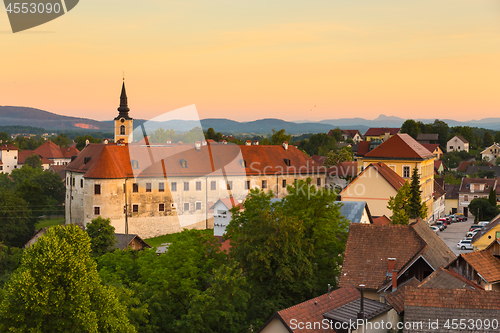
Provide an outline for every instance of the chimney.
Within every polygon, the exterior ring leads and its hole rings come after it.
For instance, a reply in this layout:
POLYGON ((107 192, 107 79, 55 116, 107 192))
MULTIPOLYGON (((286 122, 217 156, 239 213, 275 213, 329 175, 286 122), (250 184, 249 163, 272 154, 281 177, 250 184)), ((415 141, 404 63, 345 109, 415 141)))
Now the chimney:
POLYGON ((206 140, 202 140, 201 143, 202 146, 206 146, 207 145, 207 141, 206 140))
POLYGON ((258 140, 254 140, 253 143, 253 145, 259 145, 259 141, 258 140))
POLYGON ((397 288, 397 272, 395 268, 396 258, 388 258, 388 273, 391 274, 392 284, 392 290, 396 290, 397 288))
POLYGON ((289 142, 285 141, 283 143, 283 148, 286 150, 288 150, 288 143, 289 142))
POLYGON ((221 143, 222 144, 227 144, 227 141, 226 140, 222 140, 221 143))
POLYGON ((171 144, 172 142, 172 140, 171 139, 167 139, 166 142, 167 144, 171 144))
POLYGON ((384 136, 384 141, 387 141, 390 137, 390 132, 386 132, 384 136))
POLYGON ((200 141, 196 141, 195 144, 195 149, 199 151, 201 148, 201 143, 200 141))
POLYGON ((90 142, 88 139, 86 139, 85 144, 85 146, 88 146, 90 142))
POLYGON ((250 146, 251 144, 251 140, 246 140, 245 144, 246 146, 250 146))
POLYGON ((103 144, 107 145, 108 143, 108 139, 104 139, 103 142, 103 144))

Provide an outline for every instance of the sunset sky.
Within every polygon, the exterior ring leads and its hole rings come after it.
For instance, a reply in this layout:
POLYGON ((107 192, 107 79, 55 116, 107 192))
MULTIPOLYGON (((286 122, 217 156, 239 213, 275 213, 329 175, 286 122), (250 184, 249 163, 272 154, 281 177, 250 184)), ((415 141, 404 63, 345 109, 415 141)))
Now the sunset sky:
POLYGON ((141 0, 81 0, 74 9, 58 19, 24 32, 12 34, 4 6, 0 14, 0 105, 29 106, 61 114, 104 120, 112 119, 117 113, 123 70, 125 74, 131 117, 149 119, 171 110, 195 104, 201 118, 223 117, 240 121, 264 118, 279 118, 287 120, 315 120, 358 117, 373 119, 381 113, 406 118, 447 118, 462 120, 500 117, 500 0, 308 0, 141 0))

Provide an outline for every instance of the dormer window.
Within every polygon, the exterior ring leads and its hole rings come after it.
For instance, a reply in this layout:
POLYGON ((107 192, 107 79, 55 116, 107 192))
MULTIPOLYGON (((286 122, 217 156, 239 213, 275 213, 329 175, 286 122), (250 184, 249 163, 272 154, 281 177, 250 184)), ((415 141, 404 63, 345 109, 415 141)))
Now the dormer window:
POLYGON ((470 184, 466 184, 466 188, 470 188, 470 184))
POLYGON ((84 165, 88 163, 90 161, 91 157, 84 157, 84 165))
POLYGON ((133 169, 139 169, 139 162, 136 160, 131 160, 131 165, 133 169))
POLYGON ((290 159, 284 159, 284 161, 287 166, 291 166, 291 162, 290 159))
POLYGON ((247 167, 247 165, 246 160, 241 159, 240 162, 241 166, 243 167, 247 167))
POLYGON ((182 168, 186 168, 188 167, 187 165, 187 161, 185 159, 181 159, 180 162, 180 164, 182 168))

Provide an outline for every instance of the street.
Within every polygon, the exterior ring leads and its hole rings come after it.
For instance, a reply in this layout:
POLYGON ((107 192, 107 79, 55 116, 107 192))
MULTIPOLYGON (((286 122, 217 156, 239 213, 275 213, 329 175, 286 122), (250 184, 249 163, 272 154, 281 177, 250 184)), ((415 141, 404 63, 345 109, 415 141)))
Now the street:
POLYGON ((457 255, 464 253, 472 252, 472 250, 462 250, 457 247, 457 243, 461 240, 465 238, 466 231, 467 233, 470 227, 473 223, 473 217, 469 217, 468 221, 464 222, 459 222, 453 223, 447 227, 444 231, 440 231, 438 234, 448 247, 457 255))

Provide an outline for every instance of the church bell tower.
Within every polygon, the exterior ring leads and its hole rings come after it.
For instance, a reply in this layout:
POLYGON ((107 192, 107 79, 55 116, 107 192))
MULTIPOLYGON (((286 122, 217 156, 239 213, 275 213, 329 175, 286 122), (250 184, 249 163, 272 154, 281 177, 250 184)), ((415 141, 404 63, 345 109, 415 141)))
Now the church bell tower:
POLYGON ((123 82, 121 94, 120 99, 120 106, 117 110, 119 111, 118 117, 114 118, 115 125, 114 134, 114 141, 117 142, 122 139, 124 143, 131 143, 133 140, 133 119, 129 115, 129 111, 125 86, 125 83, 123 82))

